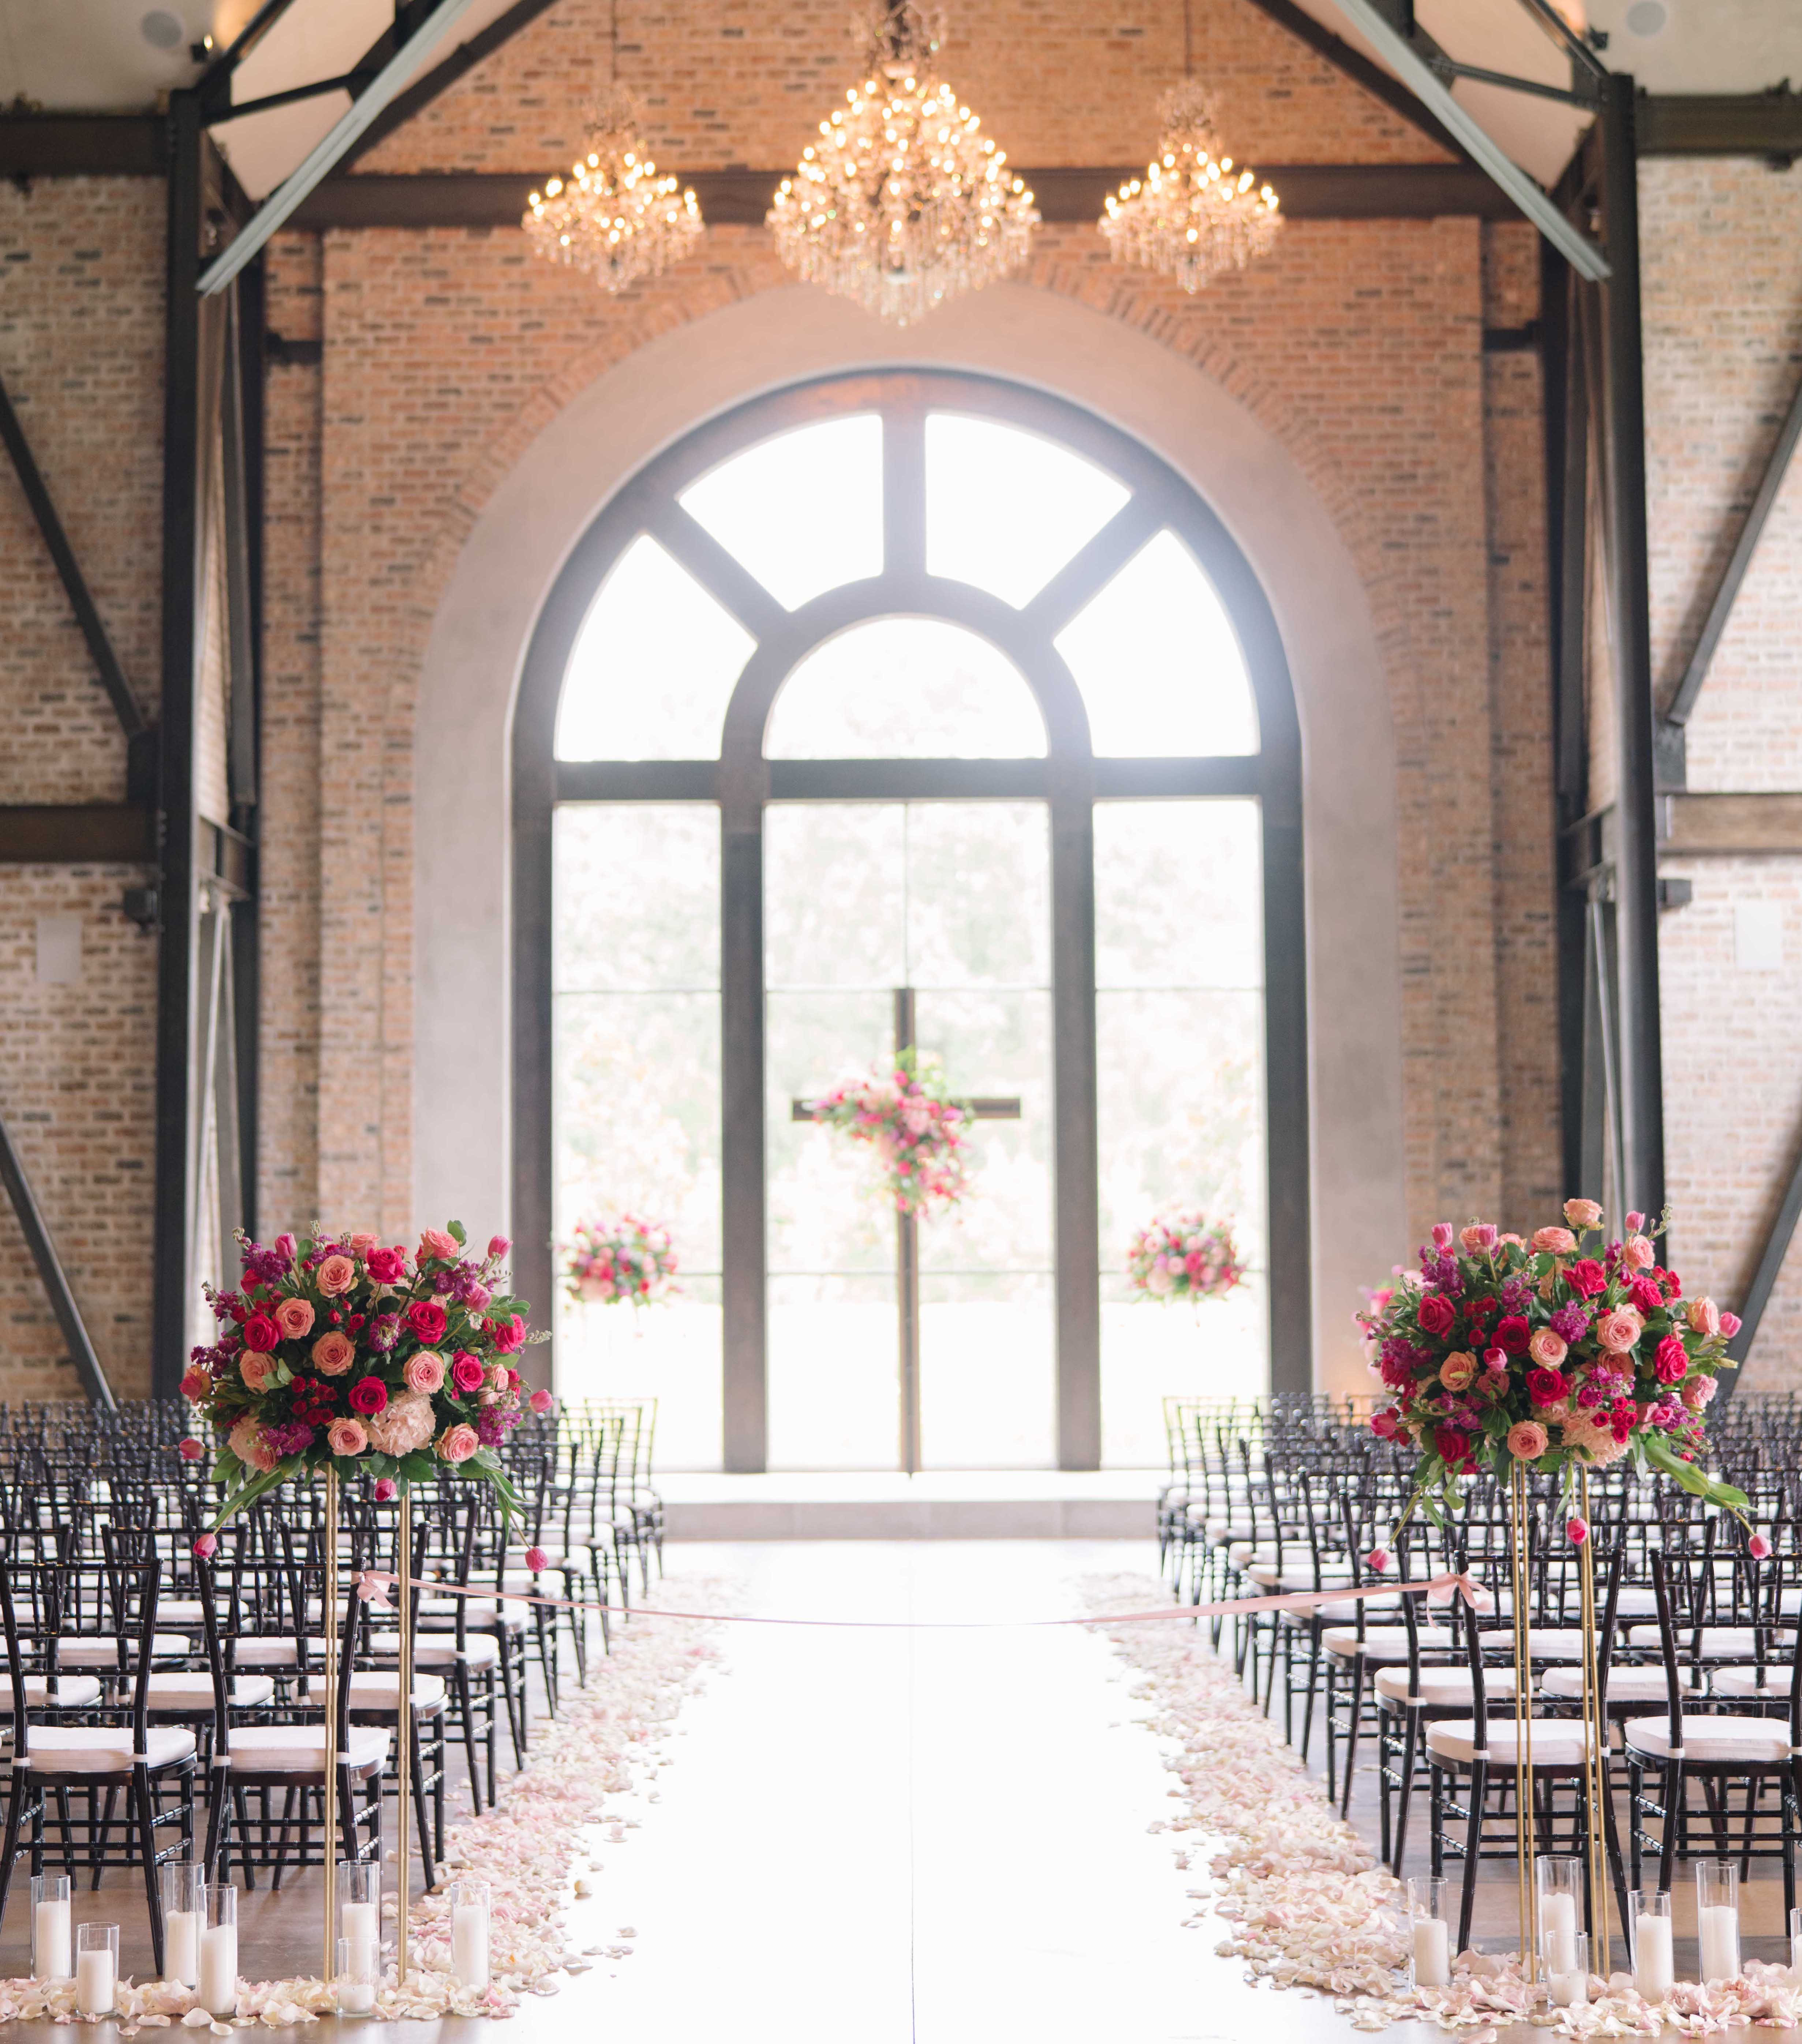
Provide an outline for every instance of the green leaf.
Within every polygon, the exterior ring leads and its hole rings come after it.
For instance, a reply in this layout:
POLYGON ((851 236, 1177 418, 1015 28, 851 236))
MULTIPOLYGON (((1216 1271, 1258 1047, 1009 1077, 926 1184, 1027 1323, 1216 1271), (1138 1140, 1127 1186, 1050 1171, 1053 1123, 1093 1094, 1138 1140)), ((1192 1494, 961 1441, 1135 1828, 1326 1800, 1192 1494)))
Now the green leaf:
POLYGON ((467 1246, 467 1235, 463 1223, 453 1219, 448 1223, 446 1231, 456 1241, 459 1247, 467 1246))
POLYGON ((405 1456, 398 1464, 398 1473, 402 1480, 409 1482, 430 1481, 434 1478, 436 1465, 432 1455, 425 1450, 416 1450, 405 1456))

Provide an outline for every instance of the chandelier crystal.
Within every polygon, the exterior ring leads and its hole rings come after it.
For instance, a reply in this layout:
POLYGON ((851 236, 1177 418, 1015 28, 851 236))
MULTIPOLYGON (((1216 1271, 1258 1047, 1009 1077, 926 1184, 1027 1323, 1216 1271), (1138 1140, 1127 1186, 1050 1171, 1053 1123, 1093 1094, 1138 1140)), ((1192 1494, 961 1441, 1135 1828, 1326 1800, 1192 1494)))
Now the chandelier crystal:
POLYGON ((847 90, 845 106, 820 124, 820 141, 805 151, 793 176, 783 179, 766 219, 782 262, 802 279, 855 301, 895 325, 912 324, 951 298, 1003 275, 1024 260, 1039 216, 1022 179, 1008 171, 1006 154, 980 133, 980 119, 937 74, 936 56, 943 36, 910 0, 898 0, 871 27, 863 82, 847 90))
POLYGON ((1208 94, 1191 79, 1174 88, 1161 103, 1159 148, 1143 179, 1134 179, 1109 198, 1098 226, 1116 261, 1168 274, 1191 294, 1227 271, 1240 270, 1271 248, 1283 223, 1275 190, 1222 151, 1208 94))
POLYGON ((681 190, 675 177, 660 176, 643 145, 641 114, 630 95, 616 88, 590 118, 587 150, 574 164, 568 179, 551 178, 542 191, 532 190, 522 226, 539 254, 586 273, 609 293, 661 273, 689 253, 703 232, 704 225, 693 190, 681 190))

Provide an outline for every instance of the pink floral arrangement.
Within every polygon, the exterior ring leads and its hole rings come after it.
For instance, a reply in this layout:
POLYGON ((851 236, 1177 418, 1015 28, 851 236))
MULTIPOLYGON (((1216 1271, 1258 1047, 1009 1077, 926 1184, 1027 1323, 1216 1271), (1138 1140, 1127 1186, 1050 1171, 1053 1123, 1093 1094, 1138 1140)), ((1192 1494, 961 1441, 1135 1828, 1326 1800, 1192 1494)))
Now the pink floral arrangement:
MULTIPOLYGON (((244 1277, 236 1291, 207 1293, 219 1329, 213 1346, 194 1349, 181 1389, 221 1441, 212 1475, 227 1493, 213 1530, 257 1496, 303 1471, 335 1468, 342 1477, 376 1478, 378 1497, 393 1495, 397 1480, 426 1481, 451 1472, 490 1483, 510 1513, 517 1502, 498 1451, 524 1410, 552 1410, 551 1393, 527 1391, 513 1360, 529 1339, 522 1302, 504 1293, 502 1266, 509 1242, 496 1236, 481 1259, 466 1255, 464 1229, 454 1221, 446 1231, 427 1228, 413 1254, 367 1231, 339 1236, 321 1228, 305 1242, 284 1233, 267 1248, 240 1235, 244 1277)), ((198 1461, 204 1443, 192 1435, 179 1445, 184 1458, 198 1461)))
POLYGON ((586 1220, 577 1223, 572 1243, 564 1247, 567 1290, 576 1300, 592 1303, 629 1303, 636 1308, 660 1302, 680 1293, 674 1280, 678 1263, 668 1229, 625 1212, 610 1220, 586 1220))
POLYGON ((1131 1286, 1142 1297, 1164 1301, 1222 1297, 1239 1285, 1246 1272, 1228 1224, 1214 1222, 1197 1210, 1160 1216, 1135 1233, 1128 1251, 1128 1270, 1131 1286))
POLYGON ((838 1128, 875 1150, 882 1166, 886 1189, 898 1212, 922 1218, 956 1205, 966 1188, 966 1111, 949 1097, 937 1059, 909 1050, 861 1080, 844 1085, 809 1104, 815 1120, 838 1128))
POLYGON ((1415 1270, 1400 1270, 1394 1286, 1374 1293, 1362 1314, 1371 1371, 1396 1400, 1373 1415, 1374 1431, 1420 1451, 1416 1478, 1424 1500, 1457 1505, 1459 1480, 1485 1470, 1500 1477, 1516 1462, 1572 1480, 1579 1468, 1604 1468, 1628 1455, 1710 1501, 1735 1511, 1747 1503, 1741 1491, 1708 1478, 1699 1466, 1703 1420, 1740 1321, 1705 1297, 1685 1301, 1678 1274, 1660 1264, 1655 1241, 1667 1224, 1630 1212, 1623 1239, 1605 1240, 1596 1203, 1573 1198, 1564 1204, 1564 1224, 1540 1228, 1528 1241, 1488 1224, 1437 1224, 1415 1270))

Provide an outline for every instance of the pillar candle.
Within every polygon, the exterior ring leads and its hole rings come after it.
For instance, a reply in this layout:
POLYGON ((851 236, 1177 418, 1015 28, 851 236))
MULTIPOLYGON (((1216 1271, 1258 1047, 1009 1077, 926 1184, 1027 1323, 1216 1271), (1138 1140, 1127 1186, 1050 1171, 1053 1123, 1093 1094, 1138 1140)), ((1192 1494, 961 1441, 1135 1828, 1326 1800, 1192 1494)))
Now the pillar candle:
POLYGON ((341 1936, 348 1943, 351 1971, 359 1977, 371 1977, 377 1974, 380 1930, 378 1904, 372 1902, 344 1903, 341 1909, 341 1936))
POLYGON ((1450 1985, 1449 1927, 1443 1919, 1419 1916, 1414 1919, 1412 1933, 1416 1984, 1422 1986, 1440 1987, 1450 1985))
POLYGON ((1636 1917, 1634 1948, 1634 1984, 1645 2000, 1655 2002, 1665 2000, 1674 1983, 1673 1927, 1670 1918, 1642 1913, 1636 1917))
POLYGON ((78 2013, 86 2016, 98 2016, 112 2011, 115 1999, 114 1965, 111 1951, 103 1949, 83 1950, 79 1955, 76 1975, 76 2003, 78 2013))
POLYGON ((68 1900, 47 1900, 37 1903, 34 1925, 34 1960, 40 1979, 67 1979, 74 1977, 71 1906, 68 1900))
POLYGON ((200 1942, 204 1919, 202 1912, 196 1911, 171 1911, 166 1920, 164 1978, 193 1988, 198 1986, 200 1942))
POLYGON ((1587 2003, 1588 1972, 1573 1968, 1565 1971, 1550 1973, 1548 1981, 1550 2000, 1554 2007, 1582 2006, 1587 2003))
POLYGON ((1739 1930, 1737 1909, 1727 1905, 1712 1904, 1698 1910, 1698 1929, 1701 1976, 1704 1982, 1736 1979, 1740 1971, 1739 1930))
POLYGON ((1576 1898, 1566 1892, 1545 1893, 1540 1904, 1540 1931, 1545 1972, 1549 1975, 1567 1974, 1574 1966, 1575 1941, 1577 1929, 1576 1898))
POLYGON ((454 1907, 451 1914, 451 1970, 460 1985, 477 1989, 485 1989, 489 1983, 489 1925, 487 1908, 478 1905, 462 1904, 454 1907))
POLYGON ((215 2017, 227 2018, 236 2013, 237 1994, 237 1935, 236 1924, 220 1924, 204 1929, 200 1939, 198 1991, 200 2001, 215 2017))

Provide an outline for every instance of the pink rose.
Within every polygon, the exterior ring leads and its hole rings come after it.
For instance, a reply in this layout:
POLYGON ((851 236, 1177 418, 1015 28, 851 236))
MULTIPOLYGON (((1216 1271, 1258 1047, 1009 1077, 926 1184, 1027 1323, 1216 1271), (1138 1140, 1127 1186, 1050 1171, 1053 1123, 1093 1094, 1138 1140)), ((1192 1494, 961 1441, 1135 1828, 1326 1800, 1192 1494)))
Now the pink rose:
POLYGON ((377 1480, 374 1488, 374 1499, 378 1504, 392 1501, 398 1495, 398 1485, 394 1479, 384 1477, 377 1480))
POLYGON ((472 1314, 479 1314, 490 1302, 493 1294, 486 1286, 477 1282, 470 1284, 463 1295, 463 1302, 467 1310, 472 1314))
POLYGON ((1535 1421, 1523 1420, 1511 1427, 1507 1436, 1507 1446, 1511 1454, 1520 1461, 1535 1462, 1546 1453, 1550 1438, 1545 1427, 1535 1421))
POLYGON ((390 1403, 383 1412, 372 1416, 368 1422, 369 1439, 379 1452, 398 1458, 423 1447, 432 1438, 435 1420, 430 1398, 410 1390, 390 1403))
POLYGON ((1706 1337, 1712 1337, 1720 1331, 1721 1323, 1719 1309, 1711 1297, 1702 1297, 1689 1302, 1686 1317, 1691 1330, 1706 1337))
POLYGON ((348 1291, 356 1278, 355 1264, 351 1257, 339 1252, 326 1257, 316 1272, 316 1281, 321 1293, 328 1297, 340 1296, 348 1291))
POLYGON ((480 1389, 486 1380, 486 1372, 479 1359, 465 1350, 457 1354, 453 1359, 451 1371, 451 1381, 456 1391, 465 1395, 480 1389))
POLYGON ((511 1239, 503 1235, 496 1235, 491 1237, 488 1245, 487 1254, 491 1258, 498 1258, 505 1256, 511 1247, 511 1239))
POLYGON ((268 1389, 275 1377, 276 1368, 275 1359, 271 1356, 248 1350, 240 1358, 240 1369, 244 1383, 253 1392, 261 1393, 268 1389))
POLYGON ((447 1429, 436 1444, 436 1454, 447 1463, 455 1465, 467 1461, 480 1447, 480 1439, 473 1426, 460 1423, 447 1429))
POLYGON ((283 1339, 301 1339, 311 1331, 316 1318, 312 1304, 303 1298, 290 1297, 282 1301, 275 1310, 275 1319, 283 1339))
POLYGON ((259 1312, 250 1316, 244 1323, 243 1337, 246 1348, 260 1353, 268 1354, 275 1348, 280 1339, 279 1331, 275 1320, 267 1315, 259 1312))
POLYGON ((445 1371, 442 1358, 431 1351, 421 1350, 409 1359, 404 1368, 405 1380, 410 1391, 429 1395, 440 1389, 444 1382, 445 1371))
POLYGON ((332 1422, 327 1431, 327 1442, 332 1455, 341 1457, 355 1457, 363 1453, 369 1445, 369 1435, 363 1424, 356 1419, 341 1417, 332 1422))
POLYGON ((1457 1352, 1446 1358, 1439 1367, 1441 1384, 1449 1391, 1458 1393, 1467 1389, 1476 1377, 1477 1366, 1474 1357, 1467 1352, 1457 1352))
POLYGON ((1644 1329, 1639 1313, 1631 1307, 1622 1306, 1604 1315, 1596 1327, 1597 1339, 1604 1350, 1612 1354, 1625 1354, 1634 1348, 1644 1329))
POLYGON ((1642 1234, 1633 1234, 1627 1237, 1623 1247, 1623 1260, 1628 1268, 1639 1272, 1654 1268, 1656 1260, 1654 1246, 1649 1238, 1642 1234))
POLYGON ((1600 1222, 1603 1210, 1596 1202, 1587 1199, 1573 1198, 1566 1201, 1563 1209, 1566 1220, 1573 1228, 1581 1230, 1593 1229, 1600 1222))
POLYGON ((379 1236, 373 1231, 359 1231, 351 1234, 346 1238, 347 1246, 355 1255, 366 1258, 371 1250, 379 1243, 379 1236))
POLYGON ((348 1370, 355 1358, 355 1346, 349 1338, 340 1331, 332 1331, 323 1335, 313 1343, 310 1353, 314 1366, 322 1374, 329 1376, 342 1375, 348 1370))
POLYGON ((405 1274, 405 1252, 398 1247, 371 1247, 365 1254, 365 1264, 371 1278, 383 1285, 398 1283, 405 1274))
POLYGON ((1739 1316, 1730 1311, 1723 1309, 1719 1312, 1719 1333, 1730 1341, 1740 1331, 1742 1323, 1739 1316))
POLYGON ((209 1373, 199 1368, 190 1368, 183 1375, 180 1387, 182 1395, 190 1400, 198 1400, 206 1397, 211 1389, 212 1380, 209 1373))
POLYGON ((1454 1239, 1454 1231, 1450 1223, 1440 1223, 1432 1225, 1431 1234, 1435 1246, 1442 1251, 1449 1251, 1454 1239))
POLYGON ((536 1414, 544 1416, 554 1411, 556 1403, 554 1395, 548 1390, 541 1389, 532 1392, 528 1401, 531 1410, 536 1414))
POLYGON ((527 1330, 525 1321, 517 1314, 491 1323, 490 1331, 497 1350, 503 1354, 514 1353, 524 1345, 527 1330))
POLYGON ((1494 1224, 1483 1224, 1467 1227, 1461 1231, 1459 1239, 1466 1253, 1473 1255, 1490 1253, 1497 1247, 1500 1232, 1494 1224))
POLYGON ((1700 1412, 1712 1400, 1719 1389, 1717 1380, 1712 1375, 1700 1375, 1692 1378, 1684 1385, 1681 1394, 1684 1402, 1692 1412, 1700 1412))
POLYGON ((1531 1247, 1535 1252, 1562 1255, 1573 1253, 1577 1247, 1576 1237, 1567 1228, 1549 1226, 1537 1230, 1531 1239, 1531 1247))
POLYGON ((204 1560, 210 1559, 217 1552, 218 1543, 216 1536, 210 1533, 203 1533, 194 1541, 192 1551, 196 1558, 204 1560))
POLYGON ((430 1347, 442 1339, 448 1326, 448 1318, 444 1308, 434 1299, 415 1301, 406 1308, 406 1317, 412 1331, 422 1343, 430 1347))
POLYGON ((1689 1358, 1679 1337, 1673 1334, 1665 1336, 1658 1344, 1654 1359, 1654 1371, 1658 1381, 1667 1385, 1680 1384, 1687 1374, 1689 1368, 1689 1358))
POLYGON ((460 1247, 453 1236, 444 1231, 427 1228, 422 1232, 417 1261, 422 1268, 429 1261, 455 1261, 460 1254, 460 1247))
POLYGON ((185 1462, 197 1462, 203 1459, 206 1452, 204 1443, 192 1435, 183 1438, 177 1444, 178 1453, 185 1462))
POLYGON ((1568 1346, 1554 1328, 1543 1326, 1533 1332, 1528 1347, 1528 1352, 1534 1362, 1546 1369, 1558 1369, 1568 1354, 1568 1346))
POLYGON ((1580 1546, 1589 1538, 1589 1527, 1583 1518, 1573 1516, 1567 1523, 1567 1536, 1573 1544, 1580 1546))

